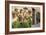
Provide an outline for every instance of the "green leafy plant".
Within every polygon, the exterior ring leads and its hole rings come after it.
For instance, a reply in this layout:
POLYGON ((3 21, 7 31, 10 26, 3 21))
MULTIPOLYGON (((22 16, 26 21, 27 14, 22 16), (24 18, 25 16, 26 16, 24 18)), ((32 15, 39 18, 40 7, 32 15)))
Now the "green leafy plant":
POLYGON ((27 28, 31 27, 32 22, 31 21, 31 17, 28 17, 28 21, 26 22, 21 22, 17 21, 12 23, 12 28, 27 28))
POLYGON ((32 24, 31 18, 32 19, 32 16, 29 15, 31 14, 31 11, 28 11, 28 8, 27 7, 22 8, 24 9, 24 12, 23 11, 22 9, 20 9, 20 12, 18 13, 17 11, 19 10, 17 8, 15 9, 15 15, 17 15, 15 17, 17 16, 18 19, 17 19, 17 21, 16 21, 15 22, 13 21, 13 23, 12 23, 12 28, 30 28, 32 24), (26 12, 27 10, 28 12, 26 12), (26 15, 26 13, 28 14, 26 15), (22 13, 24 13, 22 14, 22 13), (18 13, 18 14, 17 13, 18 13), (19 13, 20 13, 20 14, 19 13), (19 14, 19 15, 18 15, 19 14))

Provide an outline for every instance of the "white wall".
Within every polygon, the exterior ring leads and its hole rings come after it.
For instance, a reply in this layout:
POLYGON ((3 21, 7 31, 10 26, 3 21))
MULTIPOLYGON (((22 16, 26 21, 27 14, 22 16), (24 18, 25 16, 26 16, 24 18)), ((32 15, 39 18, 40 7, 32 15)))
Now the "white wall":
MULTIPOLYGON (((4 35, 5 32, 5 6, 4 6, 5 1, 4 0, 0 0, 0 35, 4 35)), ((15 34, 15 35, 46 35, 46 32, 43 33, 26 33, 26 34, 15 34)), ((27 0, 28 1, 30 2, 31 1, 31 2, 45 2, 45 0, 27 0)), ((45 17, 46 18, 46 16, 45 17)), ((26 0, 25 1, 26 1, 26 0)), ((45 13, 46 13, 46 12, 45 13)), ((46 14, 45 14, 46 15, 46 14)), ((46 24, 45 24, 46 25, 46 24)), ((46 31, 46 30, 45 31, 46 31)))
POLYGON ((3 34, 4 34, 5 30, 5 10, 4 7, 5 9, 4 4, 5 3, 4 0, 0 0, 0 35, 3 34))

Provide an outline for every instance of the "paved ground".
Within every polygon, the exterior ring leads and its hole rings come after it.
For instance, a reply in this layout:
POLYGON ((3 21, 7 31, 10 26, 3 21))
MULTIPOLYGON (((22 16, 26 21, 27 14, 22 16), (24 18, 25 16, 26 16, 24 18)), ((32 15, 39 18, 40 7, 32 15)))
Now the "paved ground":
POLYGON ((32 28, 36 27, 40 27, 40 23, 32 25, 32 28))

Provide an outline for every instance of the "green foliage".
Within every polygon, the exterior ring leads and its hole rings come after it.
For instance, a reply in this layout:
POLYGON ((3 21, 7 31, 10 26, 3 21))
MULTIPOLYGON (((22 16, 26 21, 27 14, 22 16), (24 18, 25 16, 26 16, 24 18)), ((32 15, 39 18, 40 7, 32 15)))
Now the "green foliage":
POLYGON ((32 23, 31 21, 31 17, 28 17, 28 21, 27 22, 23 22, 17 21, 12 23, 12 28, 30 28, 32 23))

